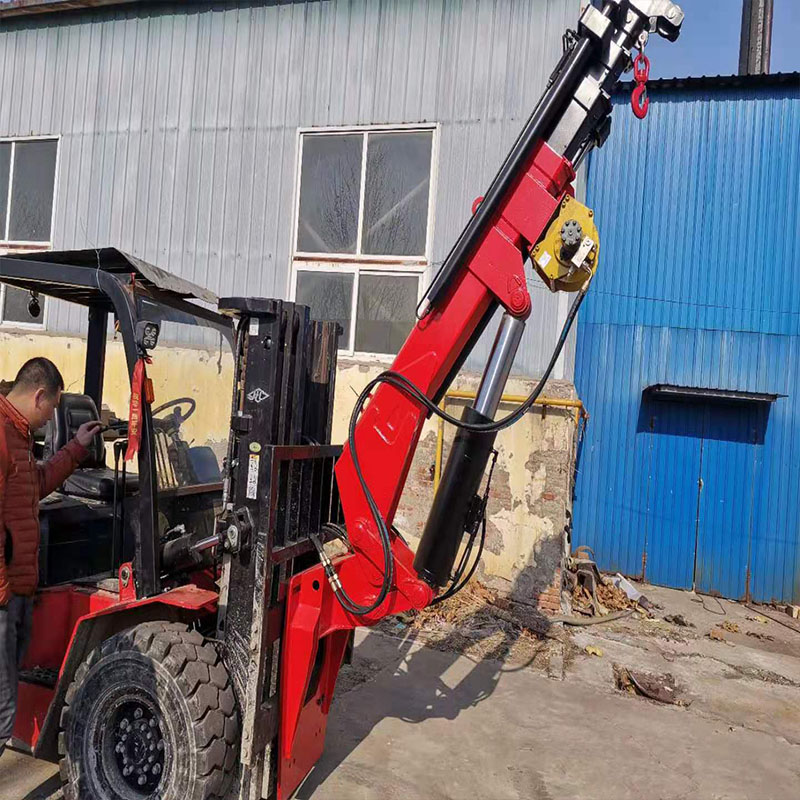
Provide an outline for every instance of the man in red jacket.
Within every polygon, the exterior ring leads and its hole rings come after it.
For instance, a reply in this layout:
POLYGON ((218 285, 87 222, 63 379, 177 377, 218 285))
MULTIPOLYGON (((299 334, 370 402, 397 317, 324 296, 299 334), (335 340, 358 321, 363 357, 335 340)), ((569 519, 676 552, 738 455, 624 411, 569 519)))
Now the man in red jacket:
POLYGON ((88 454, 87 448, 102 425, 98 422, 87 422, 79 428, 74 438, 47 462, 37 464, 32 453, 33 432, 43 426, 52 416, 65 385, 57 367, 46 358, 33 358, 22 366, 7 396, 0 395, 0 755, 11 736, 16 713, 18 670, 30 638, 34 595, 38 582, 39 525, 38 501, 60 486, 88 454))

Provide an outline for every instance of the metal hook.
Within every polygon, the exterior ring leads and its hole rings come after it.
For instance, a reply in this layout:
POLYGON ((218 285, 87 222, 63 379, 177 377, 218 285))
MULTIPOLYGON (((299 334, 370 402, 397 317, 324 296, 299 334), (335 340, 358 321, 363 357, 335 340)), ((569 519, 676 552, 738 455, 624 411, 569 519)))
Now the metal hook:
POLYGON ((649 106, 649 98, 647 95, 647 86, 643 83, 639 83, 634 89, 631 96, 631 105, 634 115, 640 120, 645 118, 647 114, 649 106))

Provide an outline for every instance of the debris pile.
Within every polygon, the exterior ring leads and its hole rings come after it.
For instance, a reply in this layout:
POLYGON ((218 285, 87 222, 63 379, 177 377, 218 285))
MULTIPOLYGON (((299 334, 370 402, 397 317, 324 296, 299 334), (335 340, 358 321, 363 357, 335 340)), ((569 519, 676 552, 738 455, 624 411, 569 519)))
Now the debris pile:
POLYGON ((681 614, 671 614, 664 617, 664 621, 681 627, 689 627, 693 628, 695 627, 694 623, 690 622, 681 614))
MULTIPOLYGON (((711 639, 717 641, 725 642, 731 646, 733 643, 728 641, 724 634, 725 632, 737 634, 742 632, 741 631, 738 624, 729 620, 726 620, 712 628, 707 635, 711 639)), ((759 634, 756 638, 761 638, 759 634)))
POLYGON ((647 599, 629 582, 621 574, 611 577, 602 575, 590 555, 591 551, 587 546, 577 547, 568 560, 564 572, 564 582, 573 614, 577 614, 586 617, 605 617, 613 614, 618 618, 617 612, 640 610, 647 614, 651 606, 647 599))
POLYGON ((639 671, 635 671, 615 663, 613 667, 614 678, 617 689, 633 694, 639 695, 658 702, 686 707, 692 702, 683 698, 673 676, 669 673, 657 675, 639 671))
POLYGON ((586 616, 603 616, 615 611, 635 608, 636 604, 632 601, 622 592, 612 585, 597 583, 593 594, 585 585, 577 584, 573 588, 571 598, 573 611, 586 616))
POLYGON ((737 623, 725 620, 727 621, 723 622, 721 627, 726 631, 733 633, 739 633, 740 631, 739 627, 737 623))
POLYGON ((554 647, 560 651, 565 636, 562 631, 553 627, 549 619, 535 608, 512 601, 476 581, 472 581, 468 586, 451 598, 417 612, 407 612, 384 621, 381 625, 382 630, 390 635, 416 638, 437 649, 465 654, 474 659, 481 660, 486 658, 518 662, 546 667, 554 647))
POLYGON ((759 632, 760 631, 747 631, 746 635, 760 640, 767 641, 774 641, 775 637, 771 635, 759 632))

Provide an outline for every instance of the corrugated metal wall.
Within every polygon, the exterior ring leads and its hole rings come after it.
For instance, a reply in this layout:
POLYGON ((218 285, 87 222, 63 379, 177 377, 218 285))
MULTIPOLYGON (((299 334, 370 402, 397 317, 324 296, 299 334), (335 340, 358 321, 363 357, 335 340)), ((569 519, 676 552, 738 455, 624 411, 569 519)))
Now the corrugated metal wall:
MULTIPOLYGON (((56 249, 112 245, 224 294, 244 293, 285 296, 288 286, 297 127, 431 121, 441 123, 433 261, 440 263, 468 217, 472 199, 483 191, 532 108, 561 52, 561 33, 578 19, 579 0, 333 0, 325 2, 159 4, 4 20, 0 29, 0 68, 4 77, 0 103, 0 135, 60 134, 61 142, 54 238, 56 249)), ((566 304, 531 277, 535 306, 518 365, 524 373, 539 374, 554 342, 566 304)), ((50 324, 55 330, 80 331, 80 316, 61 306, 51 309, 50 324)))
MULTIPOLYGON (((648 119, 642 124, 620 107, 608 145, 590 159, 587 194, 602 230, 601 267, 580 316, 575 385, 592 416, 579 458, 575 508, 575 543, 592 545, 601 567, 634 575, 644 573, 657 582, 686 586, 681 542, 669 540, 670 527, 680 529, 682 513, 698 524, 698 557, 707 543, 714 573, 712 590, 735 596, 750 572, 750 592, 757 600, 800 600, 800 515, 797 497, 800 480, 800 281, 800 90, 797 83, 758 89, 663 90, 653 94, 648 119), (641 395, 644 388, 657 383, 780 394, 760 421, 748 422, 755 438, 744 443, 733 420, 724 432, 706 426, 701 435, 689 430, 697 421, 675 419, 667 440, 659 430, 671 412, 662 404, 655 413, 641 395), (704 485, 694 508, 684 508, 688 483, 702 475, 704 485), (702 468, 690 439, 705 440, 702 468), (724 486, 725 480, 744 496, 736 498, 724 486)), ((697 588, 708 588, 706 565, 698 564, 697 588)))

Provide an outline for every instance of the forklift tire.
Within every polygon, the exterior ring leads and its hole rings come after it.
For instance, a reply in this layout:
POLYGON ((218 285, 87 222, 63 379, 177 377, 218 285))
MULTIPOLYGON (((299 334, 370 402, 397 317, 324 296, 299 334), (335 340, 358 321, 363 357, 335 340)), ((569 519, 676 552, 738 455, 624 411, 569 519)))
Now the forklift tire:
POLYGON ((178 623, 156 622, 141 624, 110 637, 91 652, 78 668, 65 696, 59 739, 60 769, 65 800, 217 800, 225 795, 237 764, 239 748, 239 721, 231 679, 214 646, 206 642, 202 635, 178 623))

